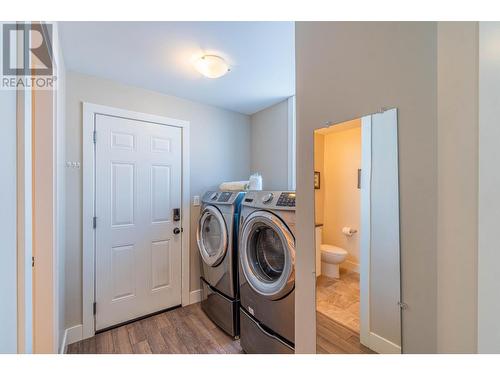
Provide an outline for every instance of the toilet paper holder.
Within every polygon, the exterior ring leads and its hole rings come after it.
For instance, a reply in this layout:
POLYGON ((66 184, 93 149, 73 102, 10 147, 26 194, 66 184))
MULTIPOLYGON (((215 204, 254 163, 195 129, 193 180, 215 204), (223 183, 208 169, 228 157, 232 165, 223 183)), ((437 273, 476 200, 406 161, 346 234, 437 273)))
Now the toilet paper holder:
POLYGON ((349 227, 343 227, 342 229, 342 233, 347 236, 350 237, 357 233, 357 230, 349 227))

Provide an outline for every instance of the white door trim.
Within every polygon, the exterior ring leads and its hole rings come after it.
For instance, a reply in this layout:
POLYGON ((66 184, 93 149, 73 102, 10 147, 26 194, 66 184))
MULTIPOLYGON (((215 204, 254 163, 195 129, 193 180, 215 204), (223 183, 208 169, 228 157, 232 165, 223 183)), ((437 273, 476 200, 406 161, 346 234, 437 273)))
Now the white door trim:
POLYGON ((83 107, 83 164, 82 168, 83 182, 83 213, 82 217, 83 241, 83 255, 82 274, 83 292, 82 305, 83 327, 83 339, 94 336, 95 332, 95 324, 93 312, 93 304, 95 300, 95 233, 93 227, 95 188, 95 161, 93 135, 96 114, 100 114, 182 128, 182 185, 181 189, 182 201, 181 218, 183 231, 181 239, 182 243, 181 298, 183 306, 190 304, 189 280, 190 280, 189 270, 190 218, 190 181, 189 122, 170 118, 84 102, 83 107))
POLYGON ((296 189, 296 115, 295 117, 296 109, 296 100, 294 95, 288 98, 287 102, 288 124, 287 123, 288 133, 288 189, 295 191, 296 189))
MULTIPOLYGON (((33 228, 32 173, 33 169, 32 160, 32 89, 27 87, 22 90, 17 90, 17 217, 17 292, 18 330, 17 353, 29 354, 33 352, 33 297, 32 288, 33 284, 32 275, 32 240, 33 228)), ((22 40, 17 39, 17 53, 23 53, 22 40)), ((25 23, 24 28, 28 27, 30 23, 25 23)))

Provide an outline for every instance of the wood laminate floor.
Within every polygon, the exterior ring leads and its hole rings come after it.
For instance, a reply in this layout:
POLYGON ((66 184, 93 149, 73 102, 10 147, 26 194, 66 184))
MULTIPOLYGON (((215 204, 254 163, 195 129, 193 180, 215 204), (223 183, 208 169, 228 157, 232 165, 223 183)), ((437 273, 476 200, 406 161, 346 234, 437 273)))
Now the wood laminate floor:
POLYGON ((333 279, 322 275, 318 277, 317 282, 316 296, 317 300, 317 354, 366 354, 374 352, 360 343, 359 330, 359 275, 360 274, 340 268, 340 279, 333 279))
MULTIPOLYGON (((217 327, 204 313, 199 303, 166 312, 100 333, 88 339, 68 345, 67 354, 217 354, 238 354, 243 353, 238 339, 234 340, 217 327)), ((317 316, 317 354, 354 354, 375 353, 360 343, 359 334, 318 311, 317 316)))
POLYGON ((238 340, 234 340, 217 327, 204 313, 201 309, 201 305, 198 303, 159 314, 116 328, 98 334, 88 339, 69 345, 67 354, 184 354, 236 354, 243 353, 238 340))
POLYGON ((359 334, 347 327, 337 322, 321 312, 317 311, 316 315, 317 321, 316 320, 317 337, 316 348, 318 354, 374 354, 376 353, 360 343, 359 334))

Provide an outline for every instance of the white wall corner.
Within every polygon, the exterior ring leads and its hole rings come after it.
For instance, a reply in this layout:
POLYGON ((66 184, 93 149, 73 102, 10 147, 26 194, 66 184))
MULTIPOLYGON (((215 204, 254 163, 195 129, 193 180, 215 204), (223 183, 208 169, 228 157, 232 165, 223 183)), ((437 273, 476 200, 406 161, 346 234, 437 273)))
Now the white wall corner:
POLYGON ((288 190, 296 190, 296 123, 295 96, 289 97, 287 102, 288 104, 288 190))
POLYGON ((199 289, 190 292, 189 304, 192 304, 197 303, 201 301, 201 289, 199 289))

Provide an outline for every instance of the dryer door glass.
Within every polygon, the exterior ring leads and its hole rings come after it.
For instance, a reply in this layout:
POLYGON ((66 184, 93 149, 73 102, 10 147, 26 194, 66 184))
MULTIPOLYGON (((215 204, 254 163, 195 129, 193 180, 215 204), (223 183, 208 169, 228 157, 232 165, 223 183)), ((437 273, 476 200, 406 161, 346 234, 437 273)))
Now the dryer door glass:
POLYGON ((228 236, 226 226, 226 224, 222 215, 218 209, 212 206, 207 206, 204 210, 200 218, 197 233, 197 240, 200 253, 205 263, 211 266, 216 266, 221 262, 225 255, 227 250, 228 236))
POLYGON ((289 293, 294 288, 294 276, 295 244, 293 236, 285 224, 275 215, 266 211, 256 211, 249 215, 244 222, 240 239, 240 262, 243 273, 248 283, 255 292, 274 300, 281 298, 289 293))
POLYGON ((252 265, 258 276, 264 280, 273 282, 279 279, 283 271, 285 264, 285 249, 279 236, 273 228, 264 225, 255 229, 250 239, 250 250, 249 254, 252 265))

